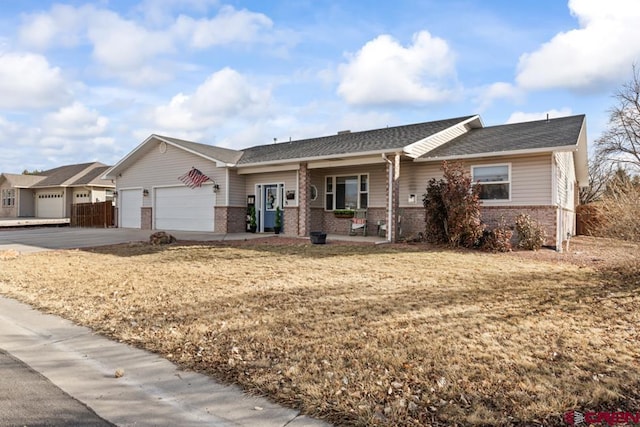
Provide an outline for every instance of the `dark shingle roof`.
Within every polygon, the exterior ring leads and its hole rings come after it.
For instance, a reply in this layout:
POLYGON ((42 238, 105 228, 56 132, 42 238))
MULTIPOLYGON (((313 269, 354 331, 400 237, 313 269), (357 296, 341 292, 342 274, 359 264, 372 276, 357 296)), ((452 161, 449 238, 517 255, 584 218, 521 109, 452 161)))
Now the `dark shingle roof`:
POLYGON ((44 176, 34 175, 13 174, 7 173, 3 173, 2 176, 14 187, 28 187, 33 185, 46 178, 44 176))
MULTIPOLYGON (((50 170, 44 171, 39 174, 47 177, 45 179, 37 183, 34 187, 45 187, 66 185, 69 179, 80 173, 95 163, 94 161, 90 163, 77 164, 62 166, 50 170)), ((101 167, 105 165, 98 163, 101 167)))
POLYGON ((263 145, 245 149, 243 154, 238 163, 243 164, 259 163, 263 162, 357 153, 362 152, 379 151, 399 149, 439 132, 474 116, 462 117, 416 124, 392 127, 366 131, 349 133, 342 133, 335 135, 282 143, 263 145))
POLYGON ((585 118, 584 114, 567 117, 496 126, 474 129, 436 148, 420 157, 424 159, 474 155, 486 153, 492 153, 522 150, 542 149, 574 145, 576 144, 585 118))
POLYGON ((164 136, 157 135, 158 138, 171 142, 184 148, 204 155, 211 158, 227 163, 235 164, 242 155, 241 151, 208 145, 164 136))
POLYGON ((99 179, 111 166, 101 166, 95 168, 91 170, 86 174, 74 181, 71 185, 75 186, 84 185, 100 185, 113 186, 111 180, 107 180, 99 179))

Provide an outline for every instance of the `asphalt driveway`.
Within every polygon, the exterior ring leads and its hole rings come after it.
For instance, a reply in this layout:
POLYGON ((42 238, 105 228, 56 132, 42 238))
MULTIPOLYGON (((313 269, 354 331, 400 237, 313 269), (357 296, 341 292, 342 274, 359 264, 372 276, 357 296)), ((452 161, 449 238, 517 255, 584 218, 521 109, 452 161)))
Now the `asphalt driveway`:
MULTIPOLYGON (((148 230, 113 228, 105 229, 66 227, 44 227, 40 228, 22 228, 0 229, 0 250, 8 250, 12 249, 24 253, 55 249, 64 249, 92 247, 140 241, 148 241, 150 235, 156 230, 148 230)), ((179 240, 211 241, 218 240, 246 239, 265 236, 241 233, 230 235, 202 232, 167 231, 179 240)))

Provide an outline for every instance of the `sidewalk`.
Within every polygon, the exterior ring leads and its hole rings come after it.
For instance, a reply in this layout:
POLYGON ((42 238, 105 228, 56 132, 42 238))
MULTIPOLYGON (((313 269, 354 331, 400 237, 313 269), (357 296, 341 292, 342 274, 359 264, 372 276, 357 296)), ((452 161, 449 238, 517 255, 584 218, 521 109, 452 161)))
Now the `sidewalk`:
MULTIPOLYGON (((237 387, 221 385, 205 375, 180 370, 169 361, 151 353, 109 340, 59 317, 37 312, 27 305, 0 296, 0 347, 41 374, 69 395, 88 406, 100 417, 119 426, 163 426, 167 425, 194 426, 276 426, 280 427, 329 426, 323 422, 301 415, 297 411, 276 405, 263 398, 248 396, 237 387), (124 369, 122 378, 115 378, 116 369, 124 369)), ((7 391, 19 396, 19 389, 7 391)))

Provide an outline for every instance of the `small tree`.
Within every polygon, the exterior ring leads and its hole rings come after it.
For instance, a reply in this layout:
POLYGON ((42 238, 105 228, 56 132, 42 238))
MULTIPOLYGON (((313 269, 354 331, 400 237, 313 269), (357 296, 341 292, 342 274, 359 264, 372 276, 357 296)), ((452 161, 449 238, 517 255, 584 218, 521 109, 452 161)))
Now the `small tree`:
POLYGON ((640 73, 635 64, 632 69, 632 75, 631 80, 624 84, 613 96, 617 102, 610 110, 608 129, 595 142, 597 152, 603 157, 617 163, 626 163, 640 170, 640 73))
POLYGON ((466 172, 461 162, 451 163, 443 162, 443 179, 438 180, 432 179, 428 182, 427 191, 423 196, 423 203, 425 207, 426 237, 428 241, 435 243, 444 243, 454 246, 472 247, 476 246, 482 234, 484 226, 481 222, 479 194, 479 185, 473 185, 470 175, 466 172))

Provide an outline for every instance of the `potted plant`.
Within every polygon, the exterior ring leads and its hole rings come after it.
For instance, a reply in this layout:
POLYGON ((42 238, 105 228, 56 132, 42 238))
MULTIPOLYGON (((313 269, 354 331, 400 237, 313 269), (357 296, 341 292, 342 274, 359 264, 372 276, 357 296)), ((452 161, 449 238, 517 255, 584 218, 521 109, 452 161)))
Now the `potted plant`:
POLYGON ((279 234, 281 232, 282 228, 282 216, 281 211, 279 206, 277 206, 275 212, 275 221, 274 232, 275 234, 279 234))
POLYGON ((251 233, 255 233, 257 229, 256 213, 255 208, 254 206, 250 206, 249 209, 249 230, 251 233))

